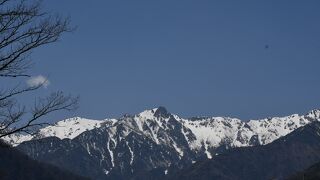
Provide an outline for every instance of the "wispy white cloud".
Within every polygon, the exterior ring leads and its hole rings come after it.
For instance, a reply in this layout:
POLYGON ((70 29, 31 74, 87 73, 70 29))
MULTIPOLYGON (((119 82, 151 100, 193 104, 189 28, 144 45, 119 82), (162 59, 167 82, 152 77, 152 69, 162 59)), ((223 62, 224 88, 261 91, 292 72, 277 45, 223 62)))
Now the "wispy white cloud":
POLYGON ((28 85, 28 86, 33 87, 37 86, 41 84, 42 84, 44 88, 46 88, 50 85, 50 81, 45 77, 41 75, 37 75, 39 76, 34 76, 29 78, 26 82, 28 85))

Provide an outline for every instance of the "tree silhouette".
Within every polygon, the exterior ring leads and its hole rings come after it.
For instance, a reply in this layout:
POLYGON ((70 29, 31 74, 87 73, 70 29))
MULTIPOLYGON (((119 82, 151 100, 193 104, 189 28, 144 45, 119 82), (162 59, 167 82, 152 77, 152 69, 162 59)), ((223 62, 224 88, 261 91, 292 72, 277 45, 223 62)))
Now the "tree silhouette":
POLYGON ((38 47, 58 41, 61 36, 64 32, 68 32, 72 30, 69 26, 69 19, 61 17, 57 15, 51 15, 41 10, 41 3, 37 2, 28 2, 24 0, 0 0, 0 78, 8 80, 17 84, 13 87, 6 87, 6 84, 1 84, 0 93, 0 138, 19 132, 33 133, 36 128, 47 124, 39 120, 50 113, 61 110, 72 110, 77 107, 78 97, 66 96, 61 92, 55 92, 46 97, 35 100, 33 107, 27 108, 18 102, 18 97, 22 95, 37 90, 47 83, 43 82, 34 86, 23 86, 18 83, 21 79, 30 77, 29 72, 31 69, 31 63, 30 54, 38 47))

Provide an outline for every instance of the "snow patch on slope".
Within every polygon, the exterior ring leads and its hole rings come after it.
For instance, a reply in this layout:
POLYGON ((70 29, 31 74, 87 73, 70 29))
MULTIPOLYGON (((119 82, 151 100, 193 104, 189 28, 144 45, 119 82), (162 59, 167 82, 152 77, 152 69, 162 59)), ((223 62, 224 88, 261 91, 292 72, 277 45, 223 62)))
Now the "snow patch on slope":
POLYGON ((130 165, 132 165, 134 160, 134 154, 131 148, 128 143, 127 141, 126 144, 127 145, 131 155, 130 165))
POLYGON ((11 135, 3 137, 2 139, 6 142, 12 145, 12 146, 16 146, 20 144, 25 141, 29 141, 33 139, 33 136, 28 134, 11 134, 11 135))

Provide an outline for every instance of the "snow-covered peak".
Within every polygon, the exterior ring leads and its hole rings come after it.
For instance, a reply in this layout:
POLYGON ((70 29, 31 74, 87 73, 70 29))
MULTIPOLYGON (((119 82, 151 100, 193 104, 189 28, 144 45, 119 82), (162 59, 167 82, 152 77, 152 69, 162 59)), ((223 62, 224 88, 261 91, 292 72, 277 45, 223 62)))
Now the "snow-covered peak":
POLYGON ((168 118, 171 114, 167 111, 168 110, 164 107, 161 106, 157 108, 154 113, 154 117, 155 116, 159 118, 161 117, 164 118, 168 118))
POLYGON ((66 139, 64 138, 72 139, 74 138, 85 131, 91 130, 95 128, 99 128, 104 121, 105 120, 95 120, 82 118, 78 117, 74 117, 74 118, 67 119, 65 120, 59 121, 53 125, 48 126, 39 130, 39 136, 42 137, 48 137, 53 136, 57 137, 61 139, 66 139))
POLYGON ((312 119, 319 118, 320 118, 320 109, 317 109, 313 110, 306 114, 305 116, 312 119))
POLYGON ((138 114, 137 116, 143 118, 147 119, 164 118, 168 118, 171 114, 167 111, 165 107, 160 106, 160 107, 149 110, 146 110, 138 114))
POLYGON ((136 115, 136 116, 147 119, 153 119, 155 117, 154 114, 157 109, 158 108, 153 108, 155 109, 147 110, 146 110, 136 115))
POLYGON ((18 134, 20 133, 9 135, 11 136, 4 137, 3 139, 8 142, 14 146, 16 146, 25 141, 29 141, 33 139, 38 139, 48 137, 57 137, 61 139, 66 139, 64 138, 72 139, 76 137, 82 133, 86 131, 101 127, 102 124, 111 123, 112 125, 115 121, 107 119, 105 120, 95 120, 77 117, 73 117, 75 118, 71 118, 63 120, 57 122, 52 125, 47 126, 40 129, 38 131, 35 135, 23 134, 18 134))
POLYGON ((310 121, 310 120, 298 115, 299 114, 293 114, 293 115, 282 117, 276 117, 259 120, 250 120, 247 124, 248 126, 254 134, 259 135, 259 140, 260 144, 266 144, 270 143, 276 139, 280 137, 284 136, 290 133, 294 130, 311 122, 310 121))

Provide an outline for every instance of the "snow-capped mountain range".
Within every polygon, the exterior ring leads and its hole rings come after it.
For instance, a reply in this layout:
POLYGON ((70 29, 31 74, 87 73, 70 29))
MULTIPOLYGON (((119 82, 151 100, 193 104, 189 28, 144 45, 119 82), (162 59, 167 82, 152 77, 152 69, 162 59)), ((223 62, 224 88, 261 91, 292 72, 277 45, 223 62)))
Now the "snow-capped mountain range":
MULTIPOLYGON (((138 131, 151 139, 156 143, 167 143, 165 138, 158 137, 160 131, 170 129, 168 121, 173 118, 177 120, 181 126, 181 132, 189 144, 191 149, 199 149, 203 146, 213 148, 218 147, 222 144, 226 144, 231 147, 238 147, 267 144, 281 137, 286 135, 294 130, 311 122, 320 119, 320 110, 314 110, 305 115, 294 114, 289 116, 268 118, 259 120, 251 120, 246 122, 236 118, 222 117, 200 117, 187 119, 179 117, 178 115, 168 113, 164 106, 150 110, 146 110, 130 118, 130 114, 118 119, 95 120, 77 117, 72 118, 60 121, 52 125, 40 129, 37 135, 27 135, 15 134, 4 139, 15 146, 25 141, 29 141, 32 139, 38 139, 48 137, 57 137, 60 139, 72 139, 84 132, 103 126, 109 127, 111 132, 119 124, 126 124, 130 129, 129 131, 138 131)), ((177 146, 178 153, 180 151, 177 146)), ((212 156, 208 154, 208 157, 212 156)))
POLYGON ((159 169, 166 174, 170 168, 179 167, 193 163, 204 158, 212 158, 230 148, 251 146, 268 144, 279 138, 288 134, 298 128, 311 122, 320 120, 320 110, 315 110, 311 111, 305 115, 300 115, 296 114, 284 117, 276 117, 258 120, 242 121, 236 118, 222 117, 218 117, 194 118, 186 119, 170 113, 163 107, 153 109, 144 111, 136 115, 126 115, 118 119, 92 120, 77 117, 61 121, 49 126, 41 128, 36 136, 16 134, 6 138, 5 140, 22 150, 35 159, 58 165, 63 164, 65 168, 81 175, 86 175, 94 172, 92 168, 101 170, 92 175, 93 177, 100 176, 110 176, 119 179, 133 176, 137 171, 146 170, 159 169), (73 165, 68 166, 67 159, 73 159, 81 163, 86 162, 83 166, 90 163, 96 165, 81 169, 75 169, 73 165), (67 154, 62 158, 61 154, 67 154), (47 157, 55 157, 51 159, 47 157))

